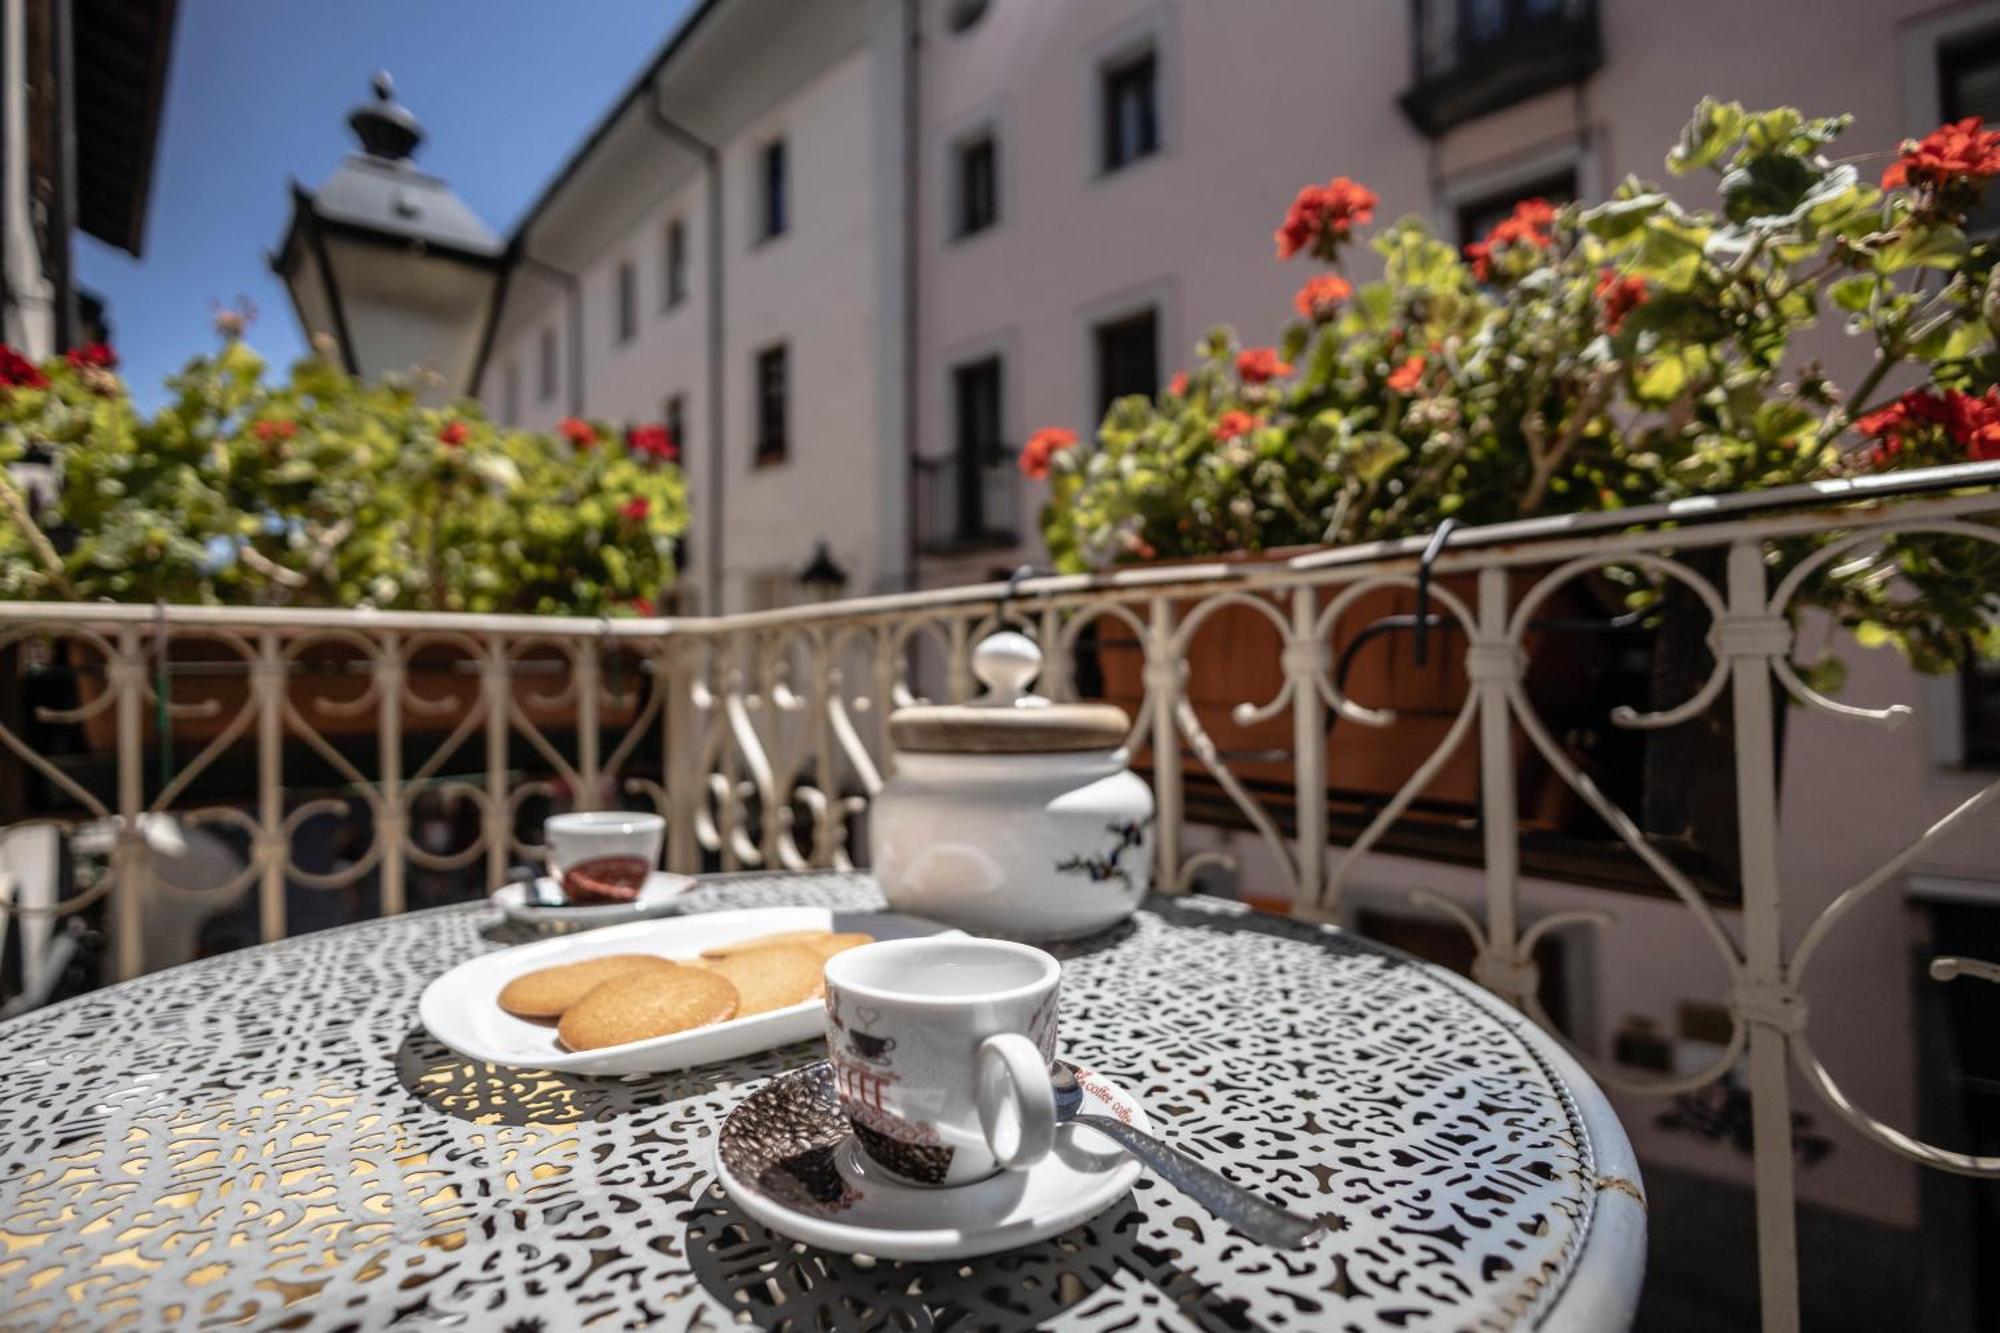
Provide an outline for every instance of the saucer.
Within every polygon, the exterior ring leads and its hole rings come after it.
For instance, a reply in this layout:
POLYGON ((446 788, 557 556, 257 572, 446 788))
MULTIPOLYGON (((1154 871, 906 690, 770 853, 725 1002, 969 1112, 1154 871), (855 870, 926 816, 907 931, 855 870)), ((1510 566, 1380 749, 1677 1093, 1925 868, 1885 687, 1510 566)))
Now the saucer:
MULTIPOLYGON (((529 893, 529 885, 519 882, 505 884, 493 893, 491 900, 509 920, 538 924, 601 925, 650 918, 673 911, 675 901, 695 886, 694 877, 655 870, 648 875, 634 901, 582 905, 538 906, 529 893)), ((555 879, 544 876, 535 881, 544 893, 560 893, 555 879)))
MULTIPOLYGON (((922 1260, 960 1258, 1015 1248, 1055 1235, 1091 1218, 1125 1196, 1142 1171, 1139 1163, 1108 1139, 1082 1126, 1060 1126, 1053 1152, 1033 1167, 950 1188, 924 1188, 890 1179, 857 1149, 838 1103, 830 1067, 822 1062, 772 1079, 731 1111, 716 1139, 717 1172, 725 1191, 750 1217, 784 1236, 833 1251, 891 1259, 922 1260)), ((1086 1096, 1083 1112, 1113 1115, 1150 1132, 1151 1122, 1135 1098, 1108 1080, 1079 1067, 1086 1096)))

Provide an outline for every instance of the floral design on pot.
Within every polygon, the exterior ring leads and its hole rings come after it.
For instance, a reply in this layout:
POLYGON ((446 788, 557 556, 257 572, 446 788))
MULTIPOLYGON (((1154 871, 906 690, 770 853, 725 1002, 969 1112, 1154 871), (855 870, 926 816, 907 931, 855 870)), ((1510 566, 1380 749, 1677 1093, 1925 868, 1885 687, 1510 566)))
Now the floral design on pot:
POLYGON ((1083 876, 1093 883, 1115 882, 1129 889, 1131 884, 1131 871, 1124 863, 1126 852, 1143 846, 1152 823, 1151 818, 1140 821, 1117 821, 1108 825, 1106 830, 1116 841, 1107 853, 1062 858, 1054 867, 1059 873, 1083 876))

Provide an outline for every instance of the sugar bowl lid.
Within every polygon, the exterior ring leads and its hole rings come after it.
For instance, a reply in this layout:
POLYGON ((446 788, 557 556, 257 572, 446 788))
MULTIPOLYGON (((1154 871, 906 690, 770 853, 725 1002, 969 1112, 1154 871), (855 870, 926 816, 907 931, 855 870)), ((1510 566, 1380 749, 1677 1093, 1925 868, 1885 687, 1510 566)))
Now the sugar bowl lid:
POLYGON ((971 669, 987 690, 980 698, 961 704, 908 706, 893 712, 888 723, 893 746, 902 751, 925 753, 995 754, 1062 753, 1114 750, 1125 744, 1131 723, 1125 712, 1112 704, 1056 703, 1026 688, 1039 672, 1044 657, 1034 641, 1015 631, 999 631, 985 638, 973 649, 971 669))

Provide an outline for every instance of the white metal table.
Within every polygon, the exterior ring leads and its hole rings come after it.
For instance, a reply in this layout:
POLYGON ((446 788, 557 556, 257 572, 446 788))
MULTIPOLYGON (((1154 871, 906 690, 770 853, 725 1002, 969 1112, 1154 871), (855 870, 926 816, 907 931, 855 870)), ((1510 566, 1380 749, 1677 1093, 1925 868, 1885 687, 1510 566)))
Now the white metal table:
MULTIPOLYGON (((674 1074, 595 1080, 470 1064, 432 1041, 415 1022, 419 991, 451 964, 514 940, 482 904, 388 918, 174 968, 0 1026, 0 1328, 393 1327, 521 1330, 659 1328, 1135 1329, 1618 1328, 1631 1318, 1643 1265, 1644 1207, 1627 1139, 1599 1091, 1554 1044, 1502 1003, 1449 973, 1341 933, 1202 898, 1154 898, 1130 926, 1065 951, 1061 1046, 1139 1094, 1169 1139, 1293 1208, 1327 1216, 1334 1231, 1315 1251, 1279 1253, 1244 1242, 1149 1176, 1121 1204, 1054 1240, 962 1265, 872 1263, 798 1247, 744 1217, 712 1183, 711 1140, 722 1118, 759 1079, 818 1058, 812 1043, 674 1074)), ((882 901, 864 874, 720 876, 695 892, 696 909, 800 902, 863 910, 882 901)))

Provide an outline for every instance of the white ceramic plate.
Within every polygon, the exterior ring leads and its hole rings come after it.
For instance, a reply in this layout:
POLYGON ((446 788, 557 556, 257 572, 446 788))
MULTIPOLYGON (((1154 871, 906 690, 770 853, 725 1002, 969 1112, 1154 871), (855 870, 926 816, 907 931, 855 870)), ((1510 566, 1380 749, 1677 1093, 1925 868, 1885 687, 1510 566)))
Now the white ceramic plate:
POLYGON ((420 999, 419 1016, 425 1028, 448 1047, 472 1059, 498 1064, 594 1075, 669 1071, 744 1055, 821 1035, 825 1008, 819 999, 682 1033, 585 1052, 571 1052, 559 1044, 555 1025, 516 1018, 498 1008, 497 994, 512 978, 534 969, 608 954, 652 953, 671 958, 691 958, 711 947, 768 934, 798 930, 862 931, 883 939, 944 932, 942 925, 892 913, 837 913, 818 907, 782 907, 704 913, 632 923, 539 941, 477 957, 452 968, 427 986, 420 999))
MULTIPOLYGON (((692 876, 656 871, 650 873, 633 902, 569 906, 539 906, 530 898, 527 885, 519 882, 505 884, 493 893, 492 901, 508 919, 531 924, 590 926, 608 925, 660 916, 675 910, 675 901, 697 885, 692 876)), ((543 876, 536 882, 546 891, 557 891, 556 880, 543 876)))
MULTIPOLYGON (((822 1063, 775 1077, 736 1107, 716 1137, 716 1171, 727 1195, 750 1217, 784 1236, 837 1252, 907 1260, 964 1258, 1018 1247, 1058 1234, 1108 1208, 1129 1191, 1142 1170, 1138 1162, 1097 1132, 1073 1124, 1059 1127, 1054 1152, 1033 1167, 946 1189, 907 1185, 885 1178, 856 1148, 838 1104, 830 1068, 822 1063)), ((1106 1078, 1079 1068, 1086 1099, 1082 1112, 1113 1115, 1151 1133, 1152 1125, 1138 1100, 1106 1078)))

